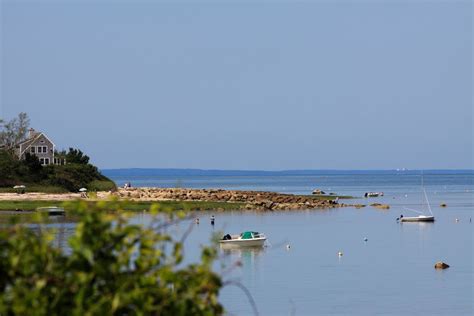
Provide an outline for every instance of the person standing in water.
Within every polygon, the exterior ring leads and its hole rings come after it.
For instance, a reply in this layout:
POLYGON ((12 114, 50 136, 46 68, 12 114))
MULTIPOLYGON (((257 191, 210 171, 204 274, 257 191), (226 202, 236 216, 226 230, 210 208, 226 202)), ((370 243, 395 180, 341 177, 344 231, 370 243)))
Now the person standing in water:
POLYGON ((211 225, 214 226, 215 224, 215 217, 213 214, 210 219, 211 221, 211 225))

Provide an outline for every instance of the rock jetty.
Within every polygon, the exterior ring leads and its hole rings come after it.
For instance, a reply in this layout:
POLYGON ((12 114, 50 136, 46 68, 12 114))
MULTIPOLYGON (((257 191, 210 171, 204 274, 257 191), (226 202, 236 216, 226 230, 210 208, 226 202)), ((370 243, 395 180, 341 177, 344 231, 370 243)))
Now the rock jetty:
POLYGON ((113 194, 122 199, 128 199, 138 201, 163 201, 167 200, 178 201, 197 201, 237 203, 244 204, 244 208, 248 209, 279 210, 293 210, 342 207, 351 205, 340 203, 334 199, 323 199, 309 195, 301 195, 283 194, 274 192, 252 191, 241 191, 217 189, 195 189, 173 188, 130 188, 126 189, 120 189, 113 194))

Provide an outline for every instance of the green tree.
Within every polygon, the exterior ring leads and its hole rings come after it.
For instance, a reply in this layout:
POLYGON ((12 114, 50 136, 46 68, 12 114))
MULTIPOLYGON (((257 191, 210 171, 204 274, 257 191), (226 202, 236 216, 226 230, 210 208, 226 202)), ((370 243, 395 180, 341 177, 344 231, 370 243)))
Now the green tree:
POLYGON ((69 148, 69 150, 66 154, 65 156, 66 160, 67 163, 84 164, 88 164, 90 159, 87 155, 84 154, 81 150, 72 148, 69 148))
POLYGON ((157 216, 150 226, 145 227, 131 224, 125 215, 112 216, 103 210, 112 207, 120 211, 123 206, 117 202, 102 202, 92 205, 82 202, 75 202, 73 214, 79 219, 74 235, 69 240, 70 252, 66 253, 53 245, 52 233, 40 227, 37 231, 18 225, 0 230, 0 315, 219 315, 223 313, 223 308, 217 299, 222 283, 220 277, 211 270, 216 254, 215 248, 203 248, 200 262, 183 266, 183 244, 165 233, 167 227, 184 216, 174 217, 171 212, 160 211, 156 205, 149 211, 157 216))
POLYGON ((42 168, 43 168, 37 156, 29 153, 26 153, 25 155, 25 159, 23 160, 23 164, 28 168, 28 172, 33 174, 37 174, 41 172, 42 168))
POLYGON ((20 163, 17 159, 4 150, 0 150, 0 187, 6 187, 15 185, 18 177, 17 171, 18 173, 20 163))
POLYGON ((27 133, 29 127, 30 121, 27 114, 23 112, 18 114, 18 117, 11 120, 7 122, 0 118, 0 145, 4 147, 7 151, 12 151, 15 145, 22 141, 26 139, 27 133))

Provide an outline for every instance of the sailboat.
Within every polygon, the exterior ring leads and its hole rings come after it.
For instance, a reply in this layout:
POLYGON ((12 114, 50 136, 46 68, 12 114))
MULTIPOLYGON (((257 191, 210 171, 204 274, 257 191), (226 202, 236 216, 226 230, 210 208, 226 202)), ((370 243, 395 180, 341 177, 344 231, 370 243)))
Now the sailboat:
POLYGON ((407 208, 404 209, 406 209, 420 214, 421 215, 410 217, 404 217, 402 214, 399 218, 400 222, 434 222, 435 218, 432 212, 429 201, 427 196, 426 191, 423 186, 423 176, 422 179, 422 184, 424 196, 429 211, 431 215, 426 215, 419 211, 407 208))

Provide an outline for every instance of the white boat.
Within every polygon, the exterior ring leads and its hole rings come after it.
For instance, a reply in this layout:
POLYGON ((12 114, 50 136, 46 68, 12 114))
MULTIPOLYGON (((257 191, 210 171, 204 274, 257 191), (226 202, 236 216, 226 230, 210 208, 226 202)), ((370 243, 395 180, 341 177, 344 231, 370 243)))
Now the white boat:
POLYGON ((49 206, 45 207, 40 207, 36 208, 36 211, 42 213, 46 213, 49 215, 64 215, 65 213, 65 212, 64 208, 55 206, 49 206))
POLYGON ((399 220, 401 221, 399 222, 434 222, 435 220, 434 216, 426 215, 420 215, 416 217, 407 217, 401 216, 399 220))
POLYGON ((384 196, 384 192, 366 192, 364 195, 364 197, 375 197, 384 196))
MULTIPOLYGON (((419 211, 407 208, 404 209, 409 210, 420 214, 420 215, 412 217, 406 217, 402 215, 397 219, 401 222, 434 222, 435 218, 432 212, 424 186, 423 189, 424 197, 430 213, 430 215, 426 215, 419 211)), ((423 185, 423 177, 422 179, 422 187, 423 185)))
POLYGON ((234 247, 232 246, 241 247, 261 247, 265 244, 266 237, 264 234, 252 231, 246 231, 238 235, 230 235, 228 234, 223 237, 219 242, 221 246, 234 247))

